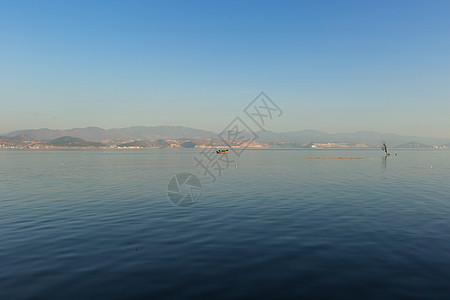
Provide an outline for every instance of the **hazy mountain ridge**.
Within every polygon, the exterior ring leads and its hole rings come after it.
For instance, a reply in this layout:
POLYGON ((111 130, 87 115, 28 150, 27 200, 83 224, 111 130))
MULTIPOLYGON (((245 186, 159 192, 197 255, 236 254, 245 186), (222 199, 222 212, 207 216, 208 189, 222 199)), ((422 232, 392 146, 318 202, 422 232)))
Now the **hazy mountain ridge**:
MULTIPOLYGON (((415 142, 416 141, 411 141, 411 142, 399 145, 398 145, 392 148, 413 148, 420 149, 433 148, 432 146, 421 143, 415 142)), ((443 144, 442 147, 444 146, 443 144)))
POLYGON ((38 140, 48 141, 63 136, 70 136, 80 138, 86 140, 100 142, 107 140, 120 139, 142 139, 146 140, 190 138, 204 138, 217 136, 217 134, 209 131, 180 126, 134 126, 136 127, 105 129, 94 127, 78 128, 63 130, 55 130, 46 128, 15 131, 8 133, 7 136, 11 136, 26 135, 38 140))
POLYGON ((394 145, 405 144, 413 141, 428 145, 442 145, 448 143, 448 139, 412 136, 406 136, 389 133, 382 133, 370 131, 359 131, 352 133, 326 133, 308 129, 309 130, 304 130, 288 132, 276 133, 268 131, 264 132, 256 132, 260 140, 266 142, 286 142, 306 145, 313 142, 318 142, 322 143, 329 142, 345 142, 359 144, 363 143, 372 146, 378 146, 383 140, 389 145, 394 145))
MULTIPOLYGON (((106 129, 96 127, 76 128, 64 130, 56 130, 44 128, 40 129, 21 130, 8 133, 6 137, 10 138, 14 136, 26 136, 27 138, 45 142, 64 136, 69 136, 79 138, 86 141, 99 142, 110 144, 115 144, 132 143, 136 141, 150 141, 174 139, 191 139, 218 138, 218 134, 210 131, 180 126, 134 126, 134 127, 106 129)), ((259 131, 255 133, 259 136, 256 141, 260 143, 265 143, 275 145, 284 145, 294 147, 303 147, 313 143, 339 143, 364 144, 374 147, 379 145, 383 139, 390 146, 402 145, 413 143, 428 145, 442 145, 449 144, 449 139, 427 137, 409 136, 387 133, 382 133, 370 131, 359 131, 352 133, 326 133, 316 130, 306 129, 308 130, 293 131, 276 133, 269 131, 259 131)), ((154 143, 147 142, 148 145, 154 145, 154 143)))
POLYGON ((17 136, 0 136, 0 146, 1 148, 14 147, 24 147, 30 144, 32 144, 38 142, 34 139, 26 135, 19 135, 17 136))
POLYGON ((27 135, 21 134, 23 135, 11 136, 0 136, 0 141, 14 141, 18 142, 25 141, 34 141, 36 140, 27 135))

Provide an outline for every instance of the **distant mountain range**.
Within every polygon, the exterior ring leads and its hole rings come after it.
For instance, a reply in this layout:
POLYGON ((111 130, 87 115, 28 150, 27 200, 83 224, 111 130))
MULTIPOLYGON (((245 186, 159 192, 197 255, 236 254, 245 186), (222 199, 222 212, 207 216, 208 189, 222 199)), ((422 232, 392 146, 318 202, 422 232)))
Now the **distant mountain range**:
MULTIPOLYGON (((67 137, 76 138, 88 141, 112 145, 127 144, 127 146, 149 147, 151 146, 164 147, 168 144, 167 140, 199 139, 218 138, 218 134, 210 131, 180 126, 137 126, 125 128, 105 129, 97 127, 77 128, 64 130, 42 129, 33 129, 16 131, 8 133, 4 138, 20 137, 41 142, 66 143, 71 141, 55 141, 56 138, 67 137)), ((326 133, 314 130, 302 130, 298 131, 276 133, 269 131, 261 131, 257 132, 258 138, 256 141, 263 144, 269 144, 274 146, 289 147, 304 147, 314 143, 346 143, 357 145, 378 146, 383 139, 390 147, 397 145, 407 148, 426 148, 436 145, 450 144, 450 139, 413 136, 407 136, 366 131, 360 131, 352 133, 326 133)))
POLYGON ((92 148, 109 147, 102 143, 98 142, 94 142, 86 141, 82 139, 68 136, 61 137, 45 142, 39 141, 30 137, 26 135, 8 137, 10 136, 0 136, 0 148, 27 148, 31 149, 42 148, 92 148))
POLYGON ((266 142, 286 142, 306 145, 312 142, 326 143, 327 142, 344 142, 358 144, 365 144, 371 146, 375 146, 380 145, 381 141, 385 141, 389 145, 399 145, 408 143, 412 141, 428 145, 441 145, 449 142, 450 138, 448 139, 413 136, 406 136, 394 134, 390 134, 368 131, 359 131, 352 133, 326 133, 314 130, 303 130, 299 131, 276 133, 268 131, 264 132, 258 132, 259 137, 259 141, 266 142))
POLYGON ((414 148, 421 149, 432 148, 432 146, 412 141, 408 143, 399 145, 394 148, 414 148))
POLYGON ((1 148, 12 147, 24 147, 26 146, 37 142, 36 140, 26 135, 20 135, 16 136, 0 136, 0 146, 1 148))
POLYGON ((77 128, 64 130, 42 129, 33 129, 16 131, 6 134, 6 136, 12 136, 25 135, 38 140, 48 141, 57 138, 64 136, 68 136, 80 138, 86 140, 99 142, 117 139, 130 139, 134 140, 138 139, 147 140, 168 139, 189 138, 205 138, 217 136, 217 134, 209 131, 179 126, 136 126, 134 127, 116 129, 110 129, 106 130, 98 127, 77 128))

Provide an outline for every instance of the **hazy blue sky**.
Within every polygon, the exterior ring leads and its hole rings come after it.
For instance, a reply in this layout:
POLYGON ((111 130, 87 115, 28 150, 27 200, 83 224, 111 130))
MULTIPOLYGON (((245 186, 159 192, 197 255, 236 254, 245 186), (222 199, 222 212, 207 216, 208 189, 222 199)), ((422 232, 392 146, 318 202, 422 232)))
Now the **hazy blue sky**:
POLYGON ((282 118, 270 124, 269 129, 275 131, 290 131, 310 128, 330 132, 365 130, 444 137, 450 137, 450 1, 181 1, 0 1, 0 133, 18 129, 47 127, 56 129, 91 126, 107 128, 140 125, 181 125, 220 131, 261 91, 265 91, 285 112, 282 118))

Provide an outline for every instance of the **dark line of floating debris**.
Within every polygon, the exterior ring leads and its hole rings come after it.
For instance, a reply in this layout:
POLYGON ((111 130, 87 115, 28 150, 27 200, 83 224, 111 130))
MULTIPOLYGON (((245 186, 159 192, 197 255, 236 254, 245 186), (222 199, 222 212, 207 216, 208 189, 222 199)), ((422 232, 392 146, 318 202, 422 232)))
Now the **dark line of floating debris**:
POLYGON ((301 159, 349 159, 351 160, 354 159, 362 159, 362 157, 308 157, 304 158, 301 159))

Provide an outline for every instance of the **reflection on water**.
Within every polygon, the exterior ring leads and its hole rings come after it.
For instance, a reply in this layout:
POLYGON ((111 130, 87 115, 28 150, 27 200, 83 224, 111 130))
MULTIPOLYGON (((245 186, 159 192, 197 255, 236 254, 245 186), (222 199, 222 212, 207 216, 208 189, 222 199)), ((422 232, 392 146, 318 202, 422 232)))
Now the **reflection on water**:
POLYGON ((433 151, 401 150, 399 157, 385 159, 383 153, 378 150, 249 150, 236 162, 239 166, 223 173, 215 183, 208 182, 194 166, 192 158, 197 150, 99 151, 0 151, 0 259, 2 266, 0 277, 0 299, 86 299, 179 298, 190 299, 223 297, 286 298, 380 298, 446 298, 450 293, 450 235, 449 213, 450 151, 433 151), (172 175, 185 172, 195 174, 202 182, 201 200, 188 208, 175 207, 167 198, 167 185, 172 175), (314 156, 363 157, 357 160, 335 159, 299 159, 314 156))

